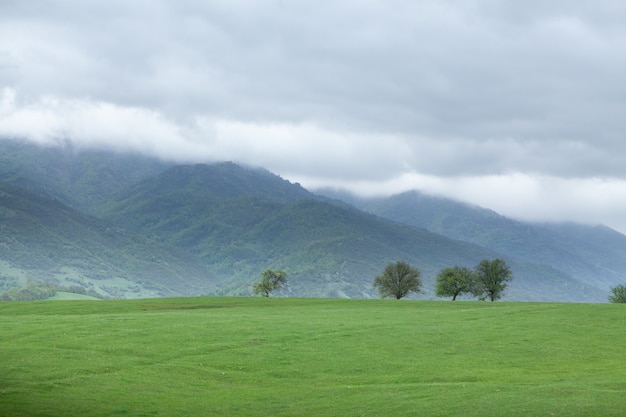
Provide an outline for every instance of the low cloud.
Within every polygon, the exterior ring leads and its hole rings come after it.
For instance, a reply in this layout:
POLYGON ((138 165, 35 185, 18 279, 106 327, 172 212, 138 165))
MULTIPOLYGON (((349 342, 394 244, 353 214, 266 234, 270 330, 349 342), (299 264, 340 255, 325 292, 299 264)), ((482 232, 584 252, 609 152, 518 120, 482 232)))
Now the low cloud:
POLYGON ((477 205, 515 219, 534 222, 560 222, 569 221, 592 225, 606 225, 626 235, 626 220, 623 214, 626 210, 626 180, 596 178, 576 179, 520 174, 493 175, 462 177, 441 177, 424 175, 416 173, 408 173, 386 181, 321 181, 317 178, 305 177, 293 177, 298 181, 312 190, 330 188, 349 190, 355 194, 364 197, 377 197, 400 193, 409 190, 419 190, 423 192, 477 205))
POLYGON ((69 142, 79 148, 91 148, 144 153, 163 158, 174 159, 187 157, 202 148, 188 141, 184 136, 179 126, 170 122, 157 112, 145 108, 123 107, 110 103, 50 97, 43 97, 36 102, 20 106, 16 102, 15 90, 5 88, 0 101, 0 136, 11 138, 26 138, 44 146, 62 145, 69 142))
POLYGON ((309 186, 340 184, 363 193, 392 192, 418 188, 476 202, 509 215, 535 219, 569 219, 616 224, 626 199, 620 189, 625 180, 626 82, 626 6, 620 1, 495 2, 487 0, 457 2, 392 0, 303 2, 160 0, 148 2, 51 0, 46 7, 34 7, 29 1, 0 3, 0 136, 25 138, 48 146, 69 141, 79 146, 144 153, 183 162, 230 160, 262 166, 309 186))

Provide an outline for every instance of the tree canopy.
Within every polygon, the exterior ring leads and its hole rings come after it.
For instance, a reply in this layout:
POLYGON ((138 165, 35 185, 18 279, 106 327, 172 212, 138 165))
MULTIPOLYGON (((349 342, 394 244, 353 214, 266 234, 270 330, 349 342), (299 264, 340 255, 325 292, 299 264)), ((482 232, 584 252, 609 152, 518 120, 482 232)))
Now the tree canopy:
POLYGON ((265 297, 269 297, 272 291, 279 289, 283 287, 287 284, 287 275, 286 271, 278 270, 267 269, 262 272, 262 279, 253 284, 253 290, 256 295, 261 295, 265 297))
POLYGON ((507 285, 512 279, 512 272, 504 260, 500 259, 495 259, 491 261, 485 259, 480 262, 475 270, 472 293, 482 300, 488 299, 494 301, 501 298, 507 285))
POLYGON ((460 294, 471 292, 474 275, 472 271, 469 268, 456 266, 452 267, 444 268, 438 275, 436 279, 436 290, 435 294, 439 297, 451 297, 454 302, 460 294))
POLYGON ((615 287, 611 288, 611 293, 612 293, 608 298, 610 303, 626 303, 626 284, 622 284, 615 287))
POLYGON ((376 276, 373 284, 374 288, 378 290, 381 297, 392 297, 399 299, 406 297, 410 292, 420 293, 422 283, 419 277, 421 272, 417 269, 412 267, 405 261, 399 261, 397 262, 388 264, 381 275, 376 276))

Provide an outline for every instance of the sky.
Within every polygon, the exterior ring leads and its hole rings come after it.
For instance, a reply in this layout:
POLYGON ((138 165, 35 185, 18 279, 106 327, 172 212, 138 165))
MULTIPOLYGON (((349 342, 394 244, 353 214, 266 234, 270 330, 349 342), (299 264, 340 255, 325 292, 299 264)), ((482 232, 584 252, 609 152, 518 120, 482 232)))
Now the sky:
POLYGON ((225 161, 261 166, 313 191, 322 187, 345 188, 361 195, 384 195, 415 189, 480 205, 517 219, 536 221, 572 221, 607 225, 626 234, 626 2, 619 0, 578 1, 436 0, 45 0, 1 0, 0 5, 0 137, 29 140, 45 146, 72 146, 147 154, 182 163, 225 161))

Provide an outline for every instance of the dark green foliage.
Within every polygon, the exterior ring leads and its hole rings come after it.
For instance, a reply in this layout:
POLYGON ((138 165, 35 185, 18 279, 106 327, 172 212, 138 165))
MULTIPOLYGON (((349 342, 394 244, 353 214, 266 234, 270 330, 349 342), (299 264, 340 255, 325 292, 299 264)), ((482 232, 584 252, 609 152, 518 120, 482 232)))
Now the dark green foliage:
POLYGON ((277 270, 267 269, 262 272, 262 279, 253 284, 253 290, 254 294, 263 296, 264 297, 269 297, 272 292, 281 288, 285 287, 287 284, 287 275, 285 271, 277 270))
POLYGON ((505 289, 512 278, 512 273, 506 262, 501 259, 496 259, 491 261, 487 260, 482 260, 476 268, 474 276, 475 278, 473 284, 472 293, 482 300, 488 299, 492 302, 501 298, 505 289))
POLYGON ((611 293, 612 293, 608 298, 610 303, 626 303, 626 285, 619 285, 611 288, 611 293))
POLYGON ((419 277, 421 272, 417 269, 412 267, 405 261, 399 261, 395 263, 391 263, 386 266, 384 272, 380 275, 376 276, 373 286, 377 289, 381 297, 392 297, 399 299, 406 297, 409 293, 419 293, 421 290, 422 283, 419 277))
POLYGON ((99 293, 93 289, 87 289, 80 285, 71 285, 66 287, 58 287, 57 290, 61 292, 65 292, 73 294, 84 295, 92 297, 98 299, 106 299, 108 298, 99 293))
POLYGON ((439 297, 452 297, 452 301, 455 301, 458 296, 471 291, 474 278, 473 272, 469 268, 455 266, 453 267, 444 268, 438 275, 436 279, 436 289, 435 294, 439 297))
POLYGON ((92 289, 87 289, 79 285, 59 286, 51 282, 40 282, 28 281, 24 287, 14 287, 7 291, 0 293, 0 301, 22 301, 45 300, 54 297, 59 292, 64 292, 89 296, 99 299, 108 298, 92 289))
POLYGON ((43 300, 52 297, 56 294, 57 290, 56 286, 53 284, 45 282, 31 282, 26 283, 26 286, 19 288, 13 288, 6 292, 0 294, 0 301, 24 301, 43 300))

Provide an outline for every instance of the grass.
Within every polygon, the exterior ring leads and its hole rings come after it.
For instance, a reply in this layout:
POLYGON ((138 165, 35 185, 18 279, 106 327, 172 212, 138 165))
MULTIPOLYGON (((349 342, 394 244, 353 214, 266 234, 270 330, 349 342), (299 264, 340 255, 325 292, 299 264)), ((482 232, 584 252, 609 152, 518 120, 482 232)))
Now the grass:
POLYGON ((0 304, 0 416, 10 416, 384 416, 621 416, 626 408, 626 312, 622 305, 596 304, 504 303, 315 299, 273 299, 224 297, 114 301, 67 301, 0 304))

